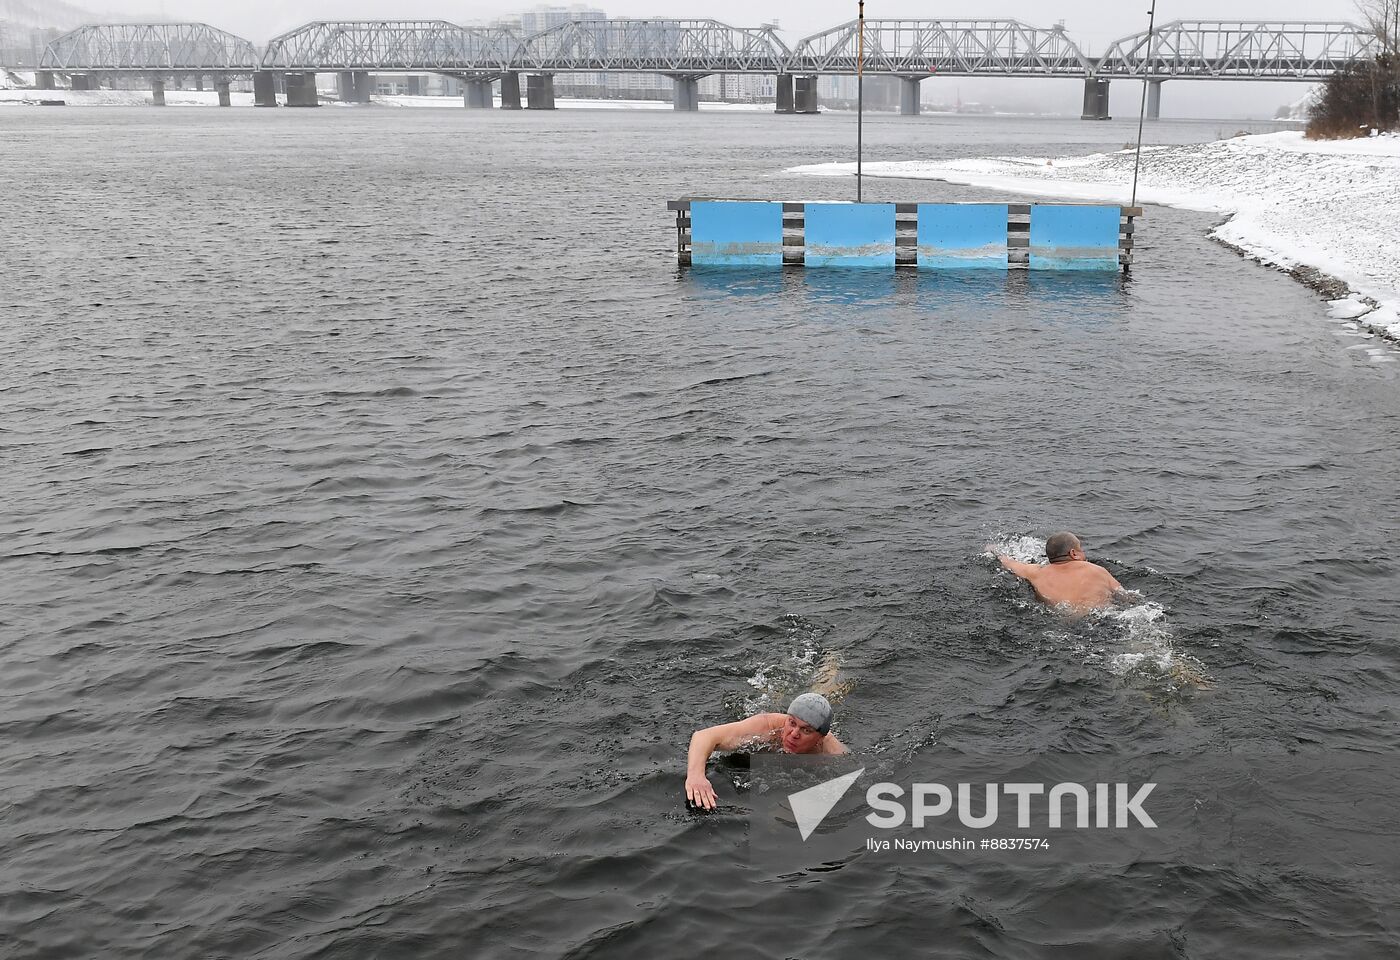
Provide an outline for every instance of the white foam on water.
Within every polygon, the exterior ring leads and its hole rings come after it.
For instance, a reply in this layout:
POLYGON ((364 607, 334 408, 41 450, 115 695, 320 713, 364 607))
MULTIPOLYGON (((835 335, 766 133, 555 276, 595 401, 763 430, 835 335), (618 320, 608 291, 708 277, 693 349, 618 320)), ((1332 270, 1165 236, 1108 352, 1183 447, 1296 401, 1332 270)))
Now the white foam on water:
POLYGON ((1194 658, 1177 650, 1175 637, 1166 621, 1166 611, 1162 605, 1153 601, 1145 600, 1127 608, 1102 612, 1094 617, 1101 631, 1106 634, 1104 642, 1087 651, 1086 662, 1099 662, 1115 677, 1126 679, 1136 678, 1153 682, 1165 680, 1173 687, 1190 685, 1197 686, 1206 682, 1203 665, 1194 658))
POLYGON ((820 630, 816 625, 797 615, 787 615, 783 618, 786 632, 787 649, 779 659, 759 664, 745 681, 755 692, 745 697, 743 705, 746 714, 775 711, 783 707, 792 696, 810 689, 816 679, 821 651, 819 639, 820 630))
POLYGON ((999 553, 1025 563, 1038 563, 1047 560, 1044 539, 1030 535, 1011 534, 1001 532, 994 534, 983 556, 992 557, 999 553))

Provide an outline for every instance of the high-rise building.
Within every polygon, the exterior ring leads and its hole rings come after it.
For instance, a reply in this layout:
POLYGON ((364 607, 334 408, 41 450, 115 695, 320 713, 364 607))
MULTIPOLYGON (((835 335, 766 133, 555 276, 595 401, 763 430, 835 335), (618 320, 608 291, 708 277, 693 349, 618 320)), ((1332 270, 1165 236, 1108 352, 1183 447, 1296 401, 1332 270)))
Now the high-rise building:
MULTIPOLYGON (((606 13, 601 9, 576 4, 568 7, 541 5, 521 13, 519 20, 521 33, 526 36, 561 26, 572 21, 600 21, 608 19, 606 13)), ((598 97, 606 95, 607 75, 603 73, 573 73, 556 75, 555 80, 555 94, 562 96, 598 97)))
POLYGON ((525 34, 537 33, 573 21, 604 20, 608 17, 603 10, 578 4, 569 7, 557 6, 538 6, 520 14, 520 27, 525 34))
POLYGON ((698 91, 702 99, 746 103, 774 101, 776 97, 776 76, 769 74, 717 74, 702 78, 698 84, 698 91))

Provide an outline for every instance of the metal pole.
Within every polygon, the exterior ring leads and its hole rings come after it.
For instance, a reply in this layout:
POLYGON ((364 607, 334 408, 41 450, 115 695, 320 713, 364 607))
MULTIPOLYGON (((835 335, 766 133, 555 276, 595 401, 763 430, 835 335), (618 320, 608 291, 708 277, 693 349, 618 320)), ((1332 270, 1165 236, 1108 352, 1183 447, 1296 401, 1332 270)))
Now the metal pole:
POLYGON ((1143 76, 1143 84, 1140 107, 1139 125, 1134 167, 1130 206, 1136 206, 1136 193, 1140 164, 1143 129, 1143 125, 1148 88, 1149 78, 1152 66, 1154 29, 1155 23, 1155 0, 1152 0, 1149 12, 1149 27, 1147 37, 1147 53, 1143 76))
POLYGON ((864 0, 859 0, 858 33, 857 80, 858 84, 857 89, 858 120, 857 127, 857 168, 856 172, 857 188, 857 202, 862 202, 862 166, 863 144, 863 52, 864 30, 864 0))

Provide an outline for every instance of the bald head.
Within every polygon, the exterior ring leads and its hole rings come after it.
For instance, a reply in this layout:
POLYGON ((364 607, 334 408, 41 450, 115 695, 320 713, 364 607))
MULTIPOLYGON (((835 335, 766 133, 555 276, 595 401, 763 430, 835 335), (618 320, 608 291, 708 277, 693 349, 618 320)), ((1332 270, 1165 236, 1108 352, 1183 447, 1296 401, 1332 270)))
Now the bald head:
POLYGON ((1082 553, 1082 544, 1074 534, 1067 531, 1063 531, 1054 534, 1046 540, 1046 554, 1049 561, 1053 562, 1064 559, 1069 557, 1072 551, 1078 550, 1082 553))

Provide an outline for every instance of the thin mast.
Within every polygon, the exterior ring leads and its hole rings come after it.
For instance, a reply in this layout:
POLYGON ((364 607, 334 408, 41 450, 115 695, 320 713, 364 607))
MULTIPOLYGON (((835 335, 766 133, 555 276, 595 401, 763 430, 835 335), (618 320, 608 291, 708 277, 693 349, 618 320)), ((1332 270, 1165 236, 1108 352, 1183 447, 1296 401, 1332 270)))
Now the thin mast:
POLYGON ((864 35, 864 0, 859 0, 858 29, 857 84, 858 95, 857 99, 858 111, 857 134, 857 167, 856 171, 857 189, 857 202, 862 202, 862 168, 863 146, 863 57, 864 35))
POLYGON ((1153 43, 1155 20, 1155 0, 1152 0, 1149 12, 1149 27, 1147 37, 1147 53, 1144 68, 1138 134, 1131 193, 1130 206, 1136 206, 1136 194, 1140 165, 1144 117, 1149 81, 1148 77, 1152 68, 1153 58, 1153 43))

